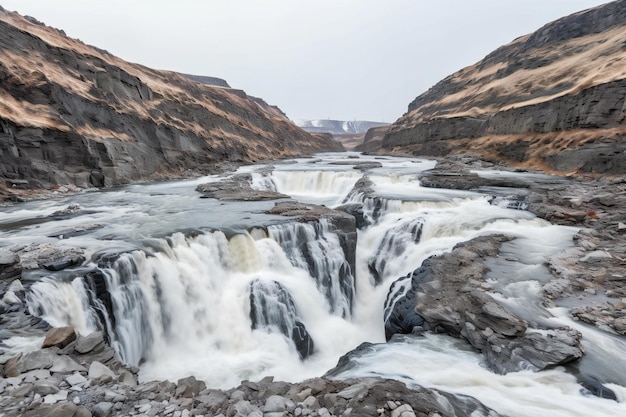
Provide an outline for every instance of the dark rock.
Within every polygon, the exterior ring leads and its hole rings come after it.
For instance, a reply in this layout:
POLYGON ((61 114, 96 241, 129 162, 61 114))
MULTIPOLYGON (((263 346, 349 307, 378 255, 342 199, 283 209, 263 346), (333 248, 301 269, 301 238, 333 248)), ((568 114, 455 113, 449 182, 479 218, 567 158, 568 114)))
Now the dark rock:
POLYGON ((555 171, 620 175, 626 174, 626 145, 623 132, 613 130, 622 127, 625 116, 626 78, 610 65, 622 52, 622 48, 610 46, 610 42, 617 27, 623 27, 626 16, 622 2, 612 2, 599 7, 573 14, 546 25, 530 35, 521 37, 497 49, 480 61, 445 78, 410 103, 406 114, 384 131, 379 131, 377 139, 365 137, 364 150, 378 150, 438 156, 462 152, 526 167, 544 167, 555 171), (607 65, 606 78, 590 79, 586 75, 598 65, 607 65), (581 62, 576 71, 571 71, 567 62, 581 62), (592 62, 585 59, 590 55, 597 57, 592 62))
POLYGON ((598 397, 611 400, 618 401, 617 397, 614 391, 608 388, 600 382, 596 381, 588 380, 590 381, 583 381, 581 384, 590 394, 598 397))
POLYGON ((55 116, 51 118, 23 119, 20 112, 1 112, 0 117, 0 176, 12 191, 28 187, 49 188, 57 184, 73 184, 84 188, 116 185, 144 179, 178 178, 201 172, 211 172, 223 161, 237 162, 342 150, 342 146, 331 138, 313 136, 298 128, 278 109, 239 90, 216 87, 197 82, 173 72, 153 70, 118 59, 106 52, 65 37, 62 32, 32 23, 16 14, 3 11, 9 18, 0 21, 0 29, 3 59, 8 56, 5 50, 15 54, 11 70, 1 67, 3 99, 37 107, 43 113, 55 116), (41 72, 51 62, 58 70, 41 72), (47 35, 37 36, 38 31, 44 31, 47 35))
POLYGON ((312 354, 314 350, 314 343, 305 326, 299 317, 293 298, 285 288, 276 281, 264 281, 256 279, 250 283, 250 312, 251 324, 253 329, 263 329, 270 330, 275 328, 280 330, 286 337, 292 341, 301 359, 305 358, 312 354))
POLYGON ((443 332, 466 340, 474 347, 484 353, 487 365, 496 372, 503 373, 528 369, 538 370, 576 360, 584 356, 580 343, 581 335, 573 329, 546 329, 540 332, 533 332, 525 321, 517 317, 487 294, 482 286, 487 275, 486 258, 497 256, 501 244, 511 238, 503 236, 480 237, 458 245, 449 253, 429 258, 409 276, 398 281, 396 285, 411 285, 406 294, 398 299, 399 290, 392 286, 386 302, 385 319, 386 335, 388 339, 395 333, 421 333, 427 331, 443 332))

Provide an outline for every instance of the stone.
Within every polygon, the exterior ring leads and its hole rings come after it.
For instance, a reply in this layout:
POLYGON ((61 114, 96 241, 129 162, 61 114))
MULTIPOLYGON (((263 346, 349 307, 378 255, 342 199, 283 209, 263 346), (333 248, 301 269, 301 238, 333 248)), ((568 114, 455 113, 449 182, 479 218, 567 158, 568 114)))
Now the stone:
POLYGON ((302 405, 307 408, 316 410, 317 408, 318 410, 320 406, 318 400, 313 396, 308 396, 303 402, 302 400, 302 405))
MULTIPOLYGON (((123 402, 127 401, 127 397, 123 394, 112 390, 106 389, 104 392, 104 400, 107 402, 111 402, 115 403, 119 402, 123 402)), ((143 412, 145 411, 140 411, 143 412)))
POLYGON ((406 404, 403 404, 392 411, 391 416, 392 417, 415 417, 415 414, 413 409, 410 405, 406 404))
POLYGON ((84 354, 91 352, 100 344, 104 344, 103 332, 97 331, 85 336, 79 336, 76 343, 74 347, 75 351, 79 353, 84 354))
POLYGON ((40 381, 33 385, 32 392, 40 395, 44 396, 57 393, 60 391, 57 385, 50 381, 40 381))
POLYGON ((614 320, 613 325, 614 328, 617 333, 622 334, 626 334, 626 317, 619 317, 614 320))
POLYGON ((72 387, 77 386, 83 387, 89 381, 83 376, 77 372, 75 372, 75 373, 65 378, 65 381, 72 386, 72 387))
POLYGON ((59 355, 54 358, 52 367, 50 369, 51 372, 60 373, 66 373, 78 371, 81 372, 86 372, 87 370, 86 368, 78 363, 70 357, 66 355, 59 355))
POLYGON ((227 411, 227 415, 231 416, 240 415, 247 416, 252 413, 256 411, 261 411, 257 407, 250 403, 249 401, 241 400, 229 406, 227 411))
MULTIPOLYGON (((43 416, 48 417, 78 417, 77 414, 78 408, 75 404, 71 403, 58 403, 60 404, 48 405, 44 405, 36 409, 31 410, 27 411, 23 414, 23 417, 39 417, 43 416)), ((88 417, 88 416, 84 414, 80 414, 80 417, 88 417)), ((92 414, 89 412, 89 416, 92 414)))
POLYGON ((206 385, 203 381, 199 381, 193 376, 189 376, 191 377, 183 378, 178 380, 177 387, 175 393, 175 397, 184 397, 189 398, 197 396, 200 392, 206 389, 206 385))
POLYGON ((96 404, 93 409, 93 413, 95 417, 108 417, 112 415, 114 404, 110 402, 101 402, 97 404, 96 404))
POLYGON ((134 374, 130 372, 123 370, 122 370, 118 379, 119 382, 125 385, 132 387, 136 387, 137 385, 137 376, 134 374))
POLYGON ((54 328, 50 329, 47 333, 44 341, 41 348, 56 347, 63 348, 76 339, 76 335, 75 331, 73 327, 61 327, 59 328, 54 328))
POLYGON ((61 401, 66 401, 68 396, 68 392, 64 390, 61 390, 54 394, 51 394, 44 396, 44 403, 49 404, 54 404, 61 401))
POLYGON ((266 400, 263 411, 267 413, 268 412, 281 412, 285 411, 288 407, 288 402, 289 400, 281 396, 276 395, 272 395, 266 400))
POLYGON ((97 379, 106 376, 112 378, 116 378, 115 373, 109 368, 105 365, 97 361, 93 361, 90 366, 88 373, 88 379, 97 379))
POLYGON ((223 392, 219 391, 212 391, 207 394, 200 395, 195 398, 198 402, 202 403, 205 407, 209 408, 220 405, 226 402, 228 398, 223 392))
POLYGON ((14 357, 6 363, 4 368, 5 376, 9 377, 13 377, 25 372, 37 369, 46 369, 51 368, 57 356, 54 352, 48 349, 43 350, 39 350, 14 357))
POLYGON ((4 294, 2 298, 2 302, 9 305, 14 304, 21 304, 21 299, 16 295, 14 291, 9 290, 4 294))

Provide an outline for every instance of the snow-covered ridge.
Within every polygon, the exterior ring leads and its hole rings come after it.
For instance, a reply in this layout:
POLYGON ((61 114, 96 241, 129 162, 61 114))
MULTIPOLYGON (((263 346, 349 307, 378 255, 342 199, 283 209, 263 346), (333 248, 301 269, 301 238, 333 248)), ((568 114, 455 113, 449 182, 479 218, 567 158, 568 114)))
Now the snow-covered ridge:
POLYGON ((295 120, 294 123, 305 131, 312 133, 330 133, 334 135, 355 134, 359 134, 366 133, 369 128, 388 125, 390 123, 367 121, 349 121, 331 120, 327 119, 325 120, 295 120))

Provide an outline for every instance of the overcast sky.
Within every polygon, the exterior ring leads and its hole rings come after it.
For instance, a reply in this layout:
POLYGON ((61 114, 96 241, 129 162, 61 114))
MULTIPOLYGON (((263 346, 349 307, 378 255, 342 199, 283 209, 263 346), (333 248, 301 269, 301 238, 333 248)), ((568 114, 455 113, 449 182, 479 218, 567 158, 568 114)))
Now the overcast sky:
POLYGON ((410 101, 444 77, 479 60, 494 49, 559 17, 607 2, 603 0, 256 0, 0 0, 4 8, 32 16, 49 25, 64 30, 70 36, 104 49, 127 60, 156 68, 224 78, 232 85, 278 106, 292 119, 323 119, 393 121, 404 113, 410 101))

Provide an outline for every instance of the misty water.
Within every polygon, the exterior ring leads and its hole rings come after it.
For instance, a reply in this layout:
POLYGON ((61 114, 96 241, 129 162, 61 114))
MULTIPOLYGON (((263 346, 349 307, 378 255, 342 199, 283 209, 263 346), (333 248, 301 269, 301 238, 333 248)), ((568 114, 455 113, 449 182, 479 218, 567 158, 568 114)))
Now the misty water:
MULTIPOLYGON (((355 269, 350 268, 339 237, 327 221, 304 223, 265 213, 277 202, 225 202, 201 197, 194 189, 198 184, 219 180, 225 176, 212 176, 190 181, 143 184, 49 200, 35 201, 4 208, 0 220, 0 246, 48 243, 84 248, 87 260, 83 265, 55 273, 37 270, 27 274, 29 309, 55 326, 71 325, 84 334, 103 329, 122 361, 140 368, 140 379, 176 379, 192 374, 212 387, 229 389, 245 379, 256 380, 272 374, 277 380, 296 381, 322 375, 335 366, 339 358, 365 341, 379 344, 355 357, 351 368, 340 371, 338 378, 381 376, 474 397, 503 414, 514 416, 561 416, 626 415, 625 403, 585 395, 575 376, 562 367, 539 372, 523 371, 498 376, 481 365, 482 357, 465 342, 442 335, 402 338, 385 344, 384 309, 398 294, 387 297, 392 283, 397 294, 407 289, 402 280, 428 257, 450 251, 457 243, 487 234, 502 233, 516 237, 502 249, 516 262, 505 265, 492 265, 493 297, 525 319, 569 325, 582 332, 588 357, 585 368, 615 392, 620 401, 626 401, 623 361, 626 347, 618 338, 572 321, 563 309, 545 309, 538 301, 539 284, 550 278, 544 265, 548 257, 570 246, 577 229, 551 225, 507 201, 476 192, 425 188, 420 185, 418 174, 435 166, 435 161, 405 158, 376 157, 349 153, 325 154, 268 165, 253 165, 240 168, 236 174, 250 174, 254 188, 278 191, 297 200, 334 207, 347 203, 362 203, 367 225, 358 230, 355 269), (373 182, 375 198, 352 190, 363 174, 373 182), (361 171, 354 166, 365 162, 380 164, 361 171), (374 278, 367 263, 376 263, 380 275, 374 278), (78 205, 72 214, 59 211, 78 205)), ((41 344, 41 338, 4 341, 15 349, 30 349, 41 344)), ((524 175, 489 171, 483 175, 524 175)))

